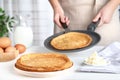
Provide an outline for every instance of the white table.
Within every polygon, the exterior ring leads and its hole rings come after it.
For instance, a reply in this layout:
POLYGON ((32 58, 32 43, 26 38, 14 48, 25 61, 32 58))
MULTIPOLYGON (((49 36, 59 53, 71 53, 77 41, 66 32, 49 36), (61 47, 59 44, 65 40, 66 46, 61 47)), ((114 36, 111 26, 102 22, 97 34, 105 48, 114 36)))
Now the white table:
MULTIPOLYGON (((116 74, 100 73, 93 73, 81 72, 75 71, 81 67, 79 66, 83 60, 87 57, 93 52, 101 49, 103 47, 98 46, 94 46, 96 47, 93 47, 87 50, 73 53, 62 53, 68 55, 69 58, 73 61, 74 65, 74 71, 69 74, 70 75, 66 74, 63 74, 59 76, 44 78, 36 78, 24 76, 16 73, 13 67, 17 59, 13 60, 14 61, 4 62, 0 62, 0 80, 120 80, 120 74, 116 74)), ((34 46, 28 49, 27 50, 25 53, 19 55, 18 58, 22 55, 27 53, 40 52, 53 52, 45 48, 37 46, 34 46)))

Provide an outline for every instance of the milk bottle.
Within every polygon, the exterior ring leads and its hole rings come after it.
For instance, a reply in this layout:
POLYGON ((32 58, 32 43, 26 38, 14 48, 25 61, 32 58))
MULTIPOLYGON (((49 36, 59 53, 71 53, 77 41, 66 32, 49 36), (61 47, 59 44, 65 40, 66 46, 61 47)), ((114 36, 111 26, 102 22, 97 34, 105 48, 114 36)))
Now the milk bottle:
POLYGON ((33 35, 32 28, 31 27, 26 25, 25 21, 20 15, 19 25, 15 27, 14 34, 14 43, 17 44, 22 44, 26 46, 27 48, 31 46, 33 42, 33 35))

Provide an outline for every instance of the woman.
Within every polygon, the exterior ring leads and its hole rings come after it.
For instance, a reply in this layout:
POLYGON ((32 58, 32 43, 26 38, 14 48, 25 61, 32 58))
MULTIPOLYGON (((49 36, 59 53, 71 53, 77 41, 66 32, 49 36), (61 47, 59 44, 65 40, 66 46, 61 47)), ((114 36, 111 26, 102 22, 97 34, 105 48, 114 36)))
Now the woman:
POLYGON ((55 27, 55 33, 59 32, 63 30, 61 24, 60 25, 60 20, 65 23, 69 24, 69 27, 71 30, 76 29, 82 30, 86 30, 88 25, 93 21, 95 22, 98 21, 99 18, 101 18, 99 25, 96 29, 95 32, 97 32, 101 37, 101 42, 100 40, 99 45, 106 45, 111 43, 112 42, 116 41, 120 41, 120 27, 119 16, 118 7, 120 3, 120 0, 49 0, 53 8, 54 12, 54 21, 58 27, 55 27))

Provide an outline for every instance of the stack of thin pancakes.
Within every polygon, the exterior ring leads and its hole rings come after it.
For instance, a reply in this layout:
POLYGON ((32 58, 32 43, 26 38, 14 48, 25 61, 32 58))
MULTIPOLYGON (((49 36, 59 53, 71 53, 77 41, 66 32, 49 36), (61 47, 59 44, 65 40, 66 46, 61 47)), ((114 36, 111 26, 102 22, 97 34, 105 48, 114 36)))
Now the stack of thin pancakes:
POLYGON ((77 32, 69 32, 64 34, 63 34, 52 39, 50 43, 55 49, 62 50, 68 50, 82 48, 87 46, 90 45, 91 41, 92 43, 92 39, 88 34, 77 32))
POLYGON ((21 70, 35 72, 47 72, 58 71, 70 68, 71 66, 72 68, 73 62, 70 61, 70 60, 66 55, 57 53, 32 53, 30 54, 26 54, 20 57, 15 64, 15 67, 21 70))

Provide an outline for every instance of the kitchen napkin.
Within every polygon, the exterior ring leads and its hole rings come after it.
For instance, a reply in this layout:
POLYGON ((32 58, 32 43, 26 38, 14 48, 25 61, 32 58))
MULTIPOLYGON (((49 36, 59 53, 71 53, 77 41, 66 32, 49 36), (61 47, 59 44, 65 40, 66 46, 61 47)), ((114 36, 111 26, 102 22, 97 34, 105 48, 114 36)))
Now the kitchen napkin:
POLYGON ((120 73, 120 42, 114 42, 109 45, 105 47, 99 51, 97 52, 99 56, 103 57, 104 59, 110 62, 110 64, 103 66, 96 66, 81 64, 81 65, 78 70, 82 72, 94 72, 109 73, 120 73))

